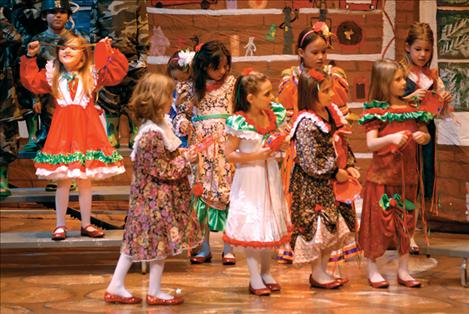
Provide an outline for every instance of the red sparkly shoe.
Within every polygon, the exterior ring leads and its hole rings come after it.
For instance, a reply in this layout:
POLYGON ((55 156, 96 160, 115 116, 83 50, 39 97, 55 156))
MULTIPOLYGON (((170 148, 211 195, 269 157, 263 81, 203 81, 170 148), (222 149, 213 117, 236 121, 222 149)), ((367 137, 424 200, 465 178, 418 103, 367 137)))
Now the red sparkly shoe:
POLYGON ((90 224, 84 227, 81 227, 81 236, 87 236, 93 238, 102 238, 104 235, 104 231, 101 230, 94 227, 94 226, 90 224), (89 231, 90 226, 93 230, 89 231))
POLYGON ((132 297, 123 297, 118 295, 114 295, 109 293, 106 291, 104 295, 104 301, 107 303, 129 304, 138 304, 142 302, 142 300, 141 298, 130 296, 132 297))
POLYGON ((52 240, 57 241, 65 240, 67 236, 67 230, 65 226, 57 226, 54 230, 51 237, 52 240), (64 231, 59 231, 57 230, 61 229, 64 231))
POLYGON ((146 300, 147 304, 150 305, 178 305, 183 303, 184 302, 183 298, 174 296, 172 299, 162 299, 155 296, 147 295, 146 300))

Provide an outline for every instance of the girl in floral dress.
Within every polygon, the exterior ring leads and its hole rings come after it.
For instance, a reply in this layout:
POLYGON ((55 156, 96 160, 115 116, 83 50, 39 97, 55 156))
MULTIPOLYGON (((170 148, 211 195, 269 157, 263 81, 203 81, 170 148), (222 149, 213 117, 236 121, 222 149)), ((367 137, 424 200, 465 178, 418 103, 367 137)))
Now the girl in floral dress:
POLYGON ((423 145, 429 142, 430 136, 425 125, 433 118, 432 114, 411 106, 402 98, 406 87, 405 72, 401 65, 394 61, 385 59, 375 62, 372 69, 369 97, 373 101, 369 104, 365 104, 365 110, 360 121, 366 129, 367 146, 373 153, 373 159, 368 170, 365 188, 363 194, 363 206, 359 236, 360 245, 368 262, 368 280, 370 285, 375 288, 387 288, 390 284, 378 271, 376 259, 384 254, 388 247, 395 247, 399 254, 397 282, 408 287, 420 287, 420 282, 416 280, 409 274, 408 265, 410 237, 413 233, 415 226, 415 203, 417 195, 419 177, 418 176, 417 155, 418 145, 423 145))
POLYGON ((326 272, 330 254, 334 250, 340 248, 343 243, 353 241, 355 228, 355 213, 352 207, 344 203, 337 202, 333 190, 333 181, 344 182, 350 177, 359 178, 359 172, 354 167, 354 156, 348 147, 346 169, 339 169, 336 164, 336 155, 333 145, 333 134, 347 123, 342 113, 336 105, 330 105, 333 93, 330 76, 315 70, 303 71, 299 78, 298 89, 298 104, 299 114, 295 121, 290 134, 297 152, 291 180, 290 189, 292 196, 291 216, 294 227, 290 244, 294 250, 294 263, 312 263, 312 273, 309 278, 310 286, 329 289, 341 286, 343 281, 335 278, 326 272))
POLYGON ((95 238, 104 236, 104 232, 91 225, 90 218, 92 199, 92 187, 91 180, 104 179, 124 172, 123 159, 110 145, 99 117, 99 113, 94 103, 94 94, 100 87, 119 83, 127 73, 128 64, 126 58, 117 50, 111 48, 111 40, 107 38, 100 41, 100 45, 104 45, 106 56, 102 56, 107 62, 103 68, 97 69, 92 63, 91 50, 84 38, 72 34, 60 40, 57 47, 58 59, 49 61, 44 69, 39 70, 36 59, 41 44, 36 40, 28 45, 27 55, 21 58, 21 82, 30 91, 37 94, 51 93, 55 99, 55 110, 47 140, 42 150, 38 152, 34 160, 36 173, 39 177, 58 181, 55 199, 56 207, 56 227, 52 234, 52 240, 64 240, 68 234, 65 225, 65 214, 68 206, 70 181, 76 178, 79 188, 79 200, 81 215, 81 235, 95 238))
MULTIPOLYGON (((217 137, 217 143, 199 155, 199 159, 194 172, 194 203, 201 226, 203 226, 205 238, 200 251, 190 259, 192 264, 199 264, 211 261, 212 256, 209 241, 209 231, 223 231, 225 227, 233 167, 227 160, 224 149, 226 137, 225 130, 226 120, 232 111, 232 97, 235 78, 229 74, 231 67, 231 54, 220 41, 209 41, 202 45, 194 57, 192 64, 192 80, 194 91, 193 103, 183 101, 173 122, 178 133, 185 136, 184 130, 190 133, 189 143, 198 143, 210 136, 217 137)), ((231 245, 225 244, 222 256, 223 265, 231 265, 236 264, 231 245)))
MULTIPOLYGON (((331 76, 334 94, 332 97, 332 102, 339 107, 342 113, 350 119, 354 116, 349 111, 347 106, 349 85, 344 71, 340 67, 329 65, 327 58, 327 51, 332 48, 332 43, 333 35, 329 30, 328 26, 323 22, 317 22, 311 27, 306 28, 298 35, 297 46, 297 53, 300 60, 300 64, 282 72, 283 77, 279 87, 278 101, 288 110, 289 114, 294 116, 298 114, 298 83, 299 77, 303 71, 307 71, 313 69, 320 71, 325 70, 333 72, 331 76)), ((290 208, 291 206, 291 195, 288 191, 295 153, 293 147, 287 151, 283 161, 281 171, 284 191, 290 208)), ((337 260, 354 256, 358 251, 357 245, 353 242, 346 244, 342 251, 338 250, 332 254, 333 258, 337 260)), ((281 248, 277 258, 280 263, 291 263, 293 259, 293 255, 290 248, 287 246, 281 248)))
POLYGON ((235 100, 234 104, 235 114, 227 119, 227 129, 228 139, 226 145, 226 152, 228 160, 237 164, 230 195, 230 207, 224 237, 224 241, 233 245, 244 247, 250 275, 249 292, 258 295, 268 295, 273 291, 280 291, 280 286, 270 274, 270 268, 272 248, 288 242, 288 229, 291 224, 282 189, 279 169, 271 148, 265 146, 266 140, 271 134, 275 133, 284 122, 286 117, 286 110, 279 104, 273 102, 272 85, 265 75, 257 72, 253 72, 238 77, 235 87, 235 100))
MULTIPOLYGON (((406 54, 401 63, 407 71, 406 88, 404 99, 411 103, 421 103, 428 96, 429 92, 436 93, 441 99, 443 105, 439 112, 434 112, 435 115, 443 116, 448 115, 448 108, 447 104, 451 102, 452 98, 451 94, 447 91, 441 79, 438 75, 438 69, 431 69, 430 66, 432 60, 434 41, 433 31, 427 23, 418 23, 411 24, 405 43, 406 54)), ((423 180, 423 186, 424 196, 430 203, 430 211, 433 211, 433 206, 436 205, 437 199, 435 193, 436 189, 435 166, 435 158, 436 148, 435 144, 436 130, 435 120, 431 120, 427 126, 431 139, 429 143, 422 146, 423 180)), ((419 248, 412 235, 410 242, 410 254, 419 254, 419 248)), ((418 206, 416 209, 416 217, 418 217, 418 206)))
POLYGON ((190 188, 188 178, 190 171, 190 162, 195 160, 196 154, 192 149, 186 150, 182 154, 178 149, 181 143, 174 133, 168 115, 172 102, 173 81, 169 77, 155 73, 148 73, 137 84, 132 97, 130 105, 135 114, 135 118, 141 123, 131 155, 133 162, 133 173, 130 194, 129 211, 126 224, 121 254, 112 279, 106 291, 104 298, 106 302, 119 303, 140 303, 141 299, 133 296, 125 289, 124 279, 132 263, 140 261, 150 262, 149 285, 146 302, 151 305, 173 305, 183 303, 182 298, 166 294, 161 291, 160 285, 165 259, 169 256, 178 255, 183 251, 199 245, 201 237, 197 221, 190 205, 190 188))

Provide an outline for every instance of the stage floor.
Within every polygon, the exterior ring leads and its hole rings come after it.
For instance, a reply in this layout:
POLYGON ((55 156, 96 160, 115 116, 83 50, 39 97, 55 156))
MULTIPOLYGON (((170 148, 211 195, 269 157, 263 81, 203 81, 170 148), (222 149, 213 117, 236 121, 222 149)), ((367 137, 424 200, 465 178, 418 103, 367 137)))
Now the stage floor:
MULTIPOLYGON (((222 242, 220 233, 212 233, 214 259, 211 264, 190 265, 185 255, 169 259, 163 276, 162 285, 167 292, 180 288, 186 301, 182 306, 164 307, 141 305, 117 305, 104 303, 103 296, 118 257, 118 248, 84 249, 10 250, 1 252, 1 305, 0 310, 1 314, 14 313, 264 313, 362 313, 369 311, 376 313, 469 313, 469 289, 460 285, 460 258, 413 256, 410 263, 411 272, 424 283, 422 289, 411 289, 397 285, 395 275, 396 265, 395 252, 389 251, 379 262, 384 273, 391 283, 390 289, 377 290, 368 286, 365 274, 365 265, 357 260, 348 262, 341 267, 350 281, 347 285, 337 290, 310 289, 308 284, 309 266, 280 265, 273 261, 273 273, 282 286, 282 291, 267 297, 258 297, 248 294, 248 272, 242 250, 236 250, 238 261, 237 266, 222 266, 221 261, 222 242)), ((127 288, 137 296, 145 296, 149 277, 141 273, 139 264, 133 266, 126 280, 127 288)), ((469 240, 467 235, 435 234, 431 237, 440 241, 469 240)))

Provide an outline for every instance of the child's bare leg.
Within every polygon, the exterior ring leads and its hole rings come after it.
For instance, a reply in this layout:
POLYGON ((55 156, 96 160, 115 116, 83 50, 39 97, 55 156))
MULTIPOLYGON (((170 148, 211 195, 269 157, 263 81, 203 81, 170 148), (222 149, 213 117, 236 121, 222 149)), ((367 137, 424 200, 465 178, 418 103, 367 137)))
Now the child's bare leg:
POLYGON ((398 276, 403 280, 407 280, 405 281, 411 280, 415 280, 409 273, 408 266, 409 256, 408 252, 407 254, 399 255, 399 261, 398 276))

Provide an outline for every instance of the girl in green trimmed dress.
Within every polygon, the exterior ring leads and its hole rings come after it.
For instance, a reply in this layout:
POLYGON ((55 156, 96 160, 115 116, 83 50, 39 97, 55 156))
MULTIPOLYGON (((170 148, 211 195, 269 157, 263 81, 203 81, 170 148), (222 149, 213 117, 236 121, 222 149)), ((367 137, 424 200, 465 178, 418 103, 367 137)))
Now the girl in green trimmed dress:
POLYGON ((415 204, 417 196, 419 178, 417 161, 418 145, 424 145, 429 142, 430 138, 426 125, 432 118, 432 114, 409 105, 403 98, 406 86, 405 72, 401 65, 394 61, 385 59, 375 62, 372 69, 369 98, 373 101, 369 104, 365 104, 365 110, 360 122, 366 129, 367 146, 373 153, 373 159, 367 174, 365 188, 363 194, 363 206, 359 239, 360 245, 368 262, 368 280, 370 285, 375 288, 387 288, 390 284, 379 272, 376 262, 377 258, 383 255, 389 247, 394 247, 398 250, 399 256, 397 282, 401 285, 409 287, 420 287, 420 282, 414 279, 409 273, 408 266, 410 238, 415 228, 415 204))
POLYGON ((235 85, 234 115, 228 118, 226 131, 228 135, 225 152, 228 160, 236 164, 236 168, 230 195, 230 205, 224 237, 224 241, 235 246, 244 247, 250 275, 249 292, 256 295, 269 295, 272 291, 280 291, 280 286, 270 274, 270 268, 272 249, 288 242, 290 222, 288 210, 282 189, 280 173, 277 162, 273 155, 275 148, 267 146, 267 142, 273 144, 273 136, 278 136, 276 141, 278 148, 282 146, 288 147, 288 142, 278 133, 281 126, 285 126, 286 110, 279 104, 273 102, 272 85, 265 75, 258 72, 251 72, 239 77, 235 85))
MULTIPOLYGON (((194 172, 193 192, 194 196, 194 205, 201 225, 204 230, 204 241, 199 252, 190 258, 191 264, 198 264, 210 262, 212 258, 211 249, 209 243, 209 237, 210 231, 223 231, 225 227, 233 168, 232 164, 227 161, 224 148, 226 137, 225 130, 226 120, 232 111, 232 97, 235 78, 230 74, 231 64, 231 54, 220 41, 210 41, 203 44, 196 53, 192 62, 192 80, 195 97, 191 102, 184 101, 179 104, 178 115, 172 120, 178 135, 189 135, 189 144, 199 143, 211 136, 216 137, 216 143, 199 154, 199 159, 194 172)), ((225 244, 222 256, 223 265, 235 265, 235 257, 231 246, 225 244)))
POLYGON ((36 156, 34 160, 37 175, 41 178, 57 180, 58 184, 55 197, 56 211, 56 227, 52 234, 52 240, 63 240, 68 236, 65 224, 65 214, 68 206, 70 183, 71 179, 76 179, 79 187, 79 200, 81 216, 81 235, 94 238, 103 237, 105 233, 90 224, 90 217, 92 201, 92 180, 104 179, 124 172, 123 159, 110 144, 101 123, 94 99, 96 91, 103 87, 119 83, 126 76, 128 65, 126 57, 116 49, 111 48, 111 39, 102 39, 99 44, 106 48, 103 57, 107 64, 100 69, 92 64, 93 56, 85 38, 73 34, 59 40, 56 50, 58 59, 48 61, 44 69, 39 70, 36 57, 40 49, 40 43, 36 41, 29 43, 26 56, 21 57, 21 83, 34 94, 50 94, 54 97, 55 109, 49 133, 43 148, 36 156))

